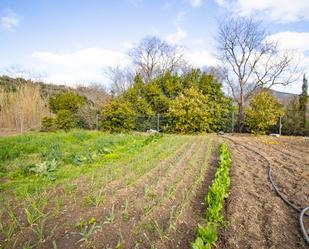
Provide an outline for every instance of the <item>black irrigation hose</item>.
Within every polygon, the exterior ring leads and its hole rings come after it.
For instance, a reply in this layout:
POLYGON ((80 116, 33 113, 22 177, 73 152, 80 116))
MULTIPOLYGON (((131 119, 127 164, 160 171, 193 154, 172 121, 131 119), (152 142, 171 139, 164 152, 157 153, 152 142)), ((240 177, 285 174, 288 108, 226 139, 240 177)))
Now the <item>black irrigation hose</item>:
POLYGON ((302 232, 305 239, 308 244, 309 244, 309 238, 304 225, 304 215, 306 215, 306 212, 309 211, 309 206, 305 207, 301 212, 299 217, 299 221, 301 229, 302 232))
POLYGON ((304 238, 308 245, 309 245, 309 238, 304 225, 304 216, 309 216, 306 212, 309 211, 309 206, 308 206, 304 208, 303 209, 298 207, 289 201, 279 190, 272 178, 272 168, 270 160, 266 157, 260 153, 247 146, 234 141, 234 140, 228 137, 225 136, 223 137, 231 141, 236 144, 241 146, 251 151, 260 156, 266 160, 268 164, 268 176, 271 183, 277 195, 289 206, 297 212, 300 213, 299 218, 300 228, 304 238))

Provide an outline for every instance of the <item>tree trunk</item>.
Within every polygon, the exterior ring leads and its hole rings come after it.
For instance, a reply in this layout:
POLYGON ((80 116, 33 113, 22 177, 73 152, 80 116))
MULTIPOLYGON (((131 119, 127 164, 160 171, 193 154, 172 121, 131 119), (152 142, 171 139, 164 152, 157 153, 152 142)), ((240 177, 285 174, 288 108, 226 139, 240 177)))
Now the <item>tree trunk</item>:
POLYGON ((243 130, 245 123, 244 106, 244 102, 243 89, 241 89, 240 94, 240 100, 238 104, 239 104, 239 108, 238 125, 238 130, 240 133, 244 131, 243 130))

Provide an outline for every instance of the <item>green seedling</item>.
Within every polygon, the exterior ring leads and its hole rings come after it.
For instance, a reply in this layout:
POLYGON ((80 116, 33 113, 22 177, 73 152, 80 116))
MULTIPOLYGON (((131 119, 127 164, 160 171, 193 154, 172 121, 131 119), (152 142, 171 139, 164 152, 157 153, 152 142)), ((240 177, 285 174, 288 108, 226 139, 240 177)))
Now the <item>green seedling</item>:
POLYGON ((124 220, 127 221, 129 220, 128 206, 129 202, 128 204, 128 199, 126 199, 124 205, 124 210, 122 214, 124 220))
POLYGON ((113 222, 115 220, 116 216, 114 210, 114 205, 113 205, 111 210, 110 210, 108 214, 105 218, 103 222, 103 224, 109 224, 113 222))
POLYGON ((81 239, 75 243, 84 242, 82 241, 88 242, 95 229, 101 228, 101 226, 97 225, 96 221, 97 220, 93 217, 88 220, 89 221, 85 221, 81 220, 78 224, 77 222, 76 227, 80 230, 78 233, 81 237, 81 239))
POLYGON ((23 246, 22 248, 25 249, 31 249, 32 247, 30 243, 31 242, 26 242, 23 246))
POLYGON ((32 226, 40 219, 46 215, 39 210, 39 209, 32 206, 28 207, 30 208, 24 208, 24 210, 28 224, 31 226, 32 226))
POLYGON ((44 222, 43 220, 39 226, 35 226, 32 228, 31 228, 33 232, 37 238, 39 242, 40 243, 44 242, 45 238, 44 231, 45 219, 44 222))

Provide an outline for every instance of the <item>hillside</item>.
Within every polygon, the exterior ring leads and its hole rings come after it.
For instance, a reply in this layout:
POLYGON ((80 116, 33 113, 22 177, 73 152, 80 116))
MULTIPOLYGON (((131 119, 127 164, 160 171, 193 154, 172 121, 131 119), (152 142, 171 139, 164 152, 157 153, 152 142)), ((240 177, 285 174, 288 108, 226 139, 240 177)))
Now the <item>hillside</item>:
POLYGON ((296 94, 284 92, 273 90, 272 89, 270 90, 273 95, 282 103, 284 103, 290 99, 294 97, 295 97, 299 96, 296 94))
POLYGON ((4 75, 0 77, 0 88, 4 88, 7 91, 14 91, 18 87, 27 85, 32 86, 39 86, 43 98, 47 98, 51 95, 55 93, 65 92, 70 91, 82 96, 86 97, 88 101, 89 101, 95 106, 100 106, 105 104, 110 97, 109 93, 107 91, 103 85, 93 84, 86 86, 77 86, 76 88, 63 85, 52 84, 48 84, 43 82, 36 82, 31 80, 27 80, 22 78, 14 78, 4 75))

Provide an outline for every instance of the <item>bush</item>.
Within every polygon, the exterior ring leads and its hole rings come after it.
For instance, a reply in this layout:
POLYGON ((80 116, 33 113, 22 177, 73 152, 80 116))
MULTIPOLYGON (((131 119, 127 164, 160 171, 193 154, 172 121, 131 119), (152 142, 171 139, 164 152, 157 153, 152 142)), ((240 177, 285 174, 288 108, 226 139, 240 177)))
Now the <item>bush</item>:
POLYGON ((123 132, 131 130, 135 128, 136 122, 136 113, 133 109, 131 103, 127 101, 120 98, 112 100, 107 106, 106 105, 102 112, 103 118, 103 120, 101 124, 102 129, 107 131, 114 132, 123 132))
POLYGON ((283 112, 279 103, 277 99, 266 91, 267 90, 262 90, 254 96, 250 103, 249 108, 247 108, 245 112, 246 114, 246 124, 252 133, 260 134, 264 134, 269 128, 277 123, 279 117, 283 115, 283 112))
POLYGON ((49 99, 49 107, 52 112, 56 114, 58 111, 62 110, 66 110, 71 112, 74 113, 86 102, 85 98, 70 92, 65 92, 67 93, 59 93, 52 95, 49 99))
POLYGON ((41 131, 46 131, 44 132, 52 131, 56 130, 55 122, 54 118, 46 116, 42 118, 41 123, 41 131))
POLYGON ((55 124, 58 129, 70 130, 70 129, 78 127, 78 124, 77 119, 74 114, 67 110, 59 110, 56 116, 55 123, 55 124))
POLYGON ((211 113, 211 109, 208 103, 208 96, 203 94, 199 91, 194 88, 191 88, 186 90, 172 101, 171 102, 170 107, 167 113, 167 117, 170 119, 171 123, 169 130, 173 132, 187 133, 190 132, 210 132, 210 125, 212 121, 211 113))

